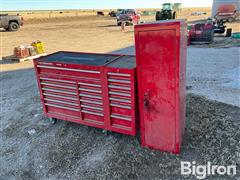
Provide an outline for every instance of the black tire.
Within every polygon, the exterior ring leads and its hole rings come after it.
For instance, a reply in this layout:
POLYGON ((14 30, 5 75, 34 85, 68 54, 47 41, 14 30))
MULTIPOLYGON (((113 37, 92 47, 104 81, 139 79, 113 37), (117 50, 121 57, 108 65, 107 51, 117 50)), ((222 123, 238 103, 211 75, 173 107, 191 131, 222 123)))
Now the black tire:
POLYGON ((230 17, 226 20, 231 23, 232 22, 234 21, 234 18, 232 17, 230 17))
POLYGON ((126 22, 126 26, 132 26, 133 24, 133 22, 126 22))
POLYGON ((214 35, 214 31, 212 30, 208 30, 203 32, 203 36, 201 41, 204 41, 208 43, 212 43, 213 41, 214 35))
POLYGON ((176 19, 177 17, 177 15, 175 11, 174 10, 172 17, 172 19, 176 19))
POLYGON ((19 25, 15 22, 11 22, 9 25, 8 30, 11 31, 17 31, 19 29, 19 25))
POLYGON ((102 133, 106 135, 107 136, 111 133, 109 131, 104 129, 103 131, 102 129, 102 133))
POLYGON ((141 139, 141 135, 140 131, 138 131, 136 137, 139 144, 140 146, 142 143, 141 139))
POLYGON ((50 123, 52 124, 56 124, 57 120, 56 118, 51 118, 53 117, 49 118, 50 123))
POLYGON ((156 14, 156 18, 155 16, 156 21, 161 20, 162 20, 162 16, 160 11, 157 11, 156 14))
POLYGON ((232 35, 232 28, 228 28, 226 32, 226 37, 231 37, 232 35))
POLYGON ((214 39, 214 31, 212 29, 210 36, 211 36, 210 39, 210 43, 213 43, 214 39))

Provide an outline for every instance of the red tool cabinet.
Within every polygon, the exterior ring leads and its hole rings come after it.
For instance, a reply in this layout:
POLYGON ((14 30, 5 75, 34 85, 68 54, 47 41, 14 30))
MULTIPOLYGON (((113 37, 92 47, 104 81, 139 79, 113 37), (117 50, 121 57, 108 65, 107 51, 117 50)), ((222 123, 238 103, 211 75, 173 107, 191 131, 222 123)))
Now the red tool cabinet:
POLYGON ((157 23, 137 25, 135 27, 135 38, 138 86, 138 92, 140 116, 140 125, 142 145, 156 149, 175 153, 179 153, 185 126, 185 102, 186 92, 185 87, 186 58, 187 34, 185 21, 162 21, 157 23))
POLYGON ((138 122, 136 118, 136 113, 137 113, 135 97, 136 86, 135 79, 135 56, 104 54, 65 52, 62 51, 34 60, 34 65, 44 112, 46 116, 96 127, 126 134, 135 135, 138 127, 138 122))

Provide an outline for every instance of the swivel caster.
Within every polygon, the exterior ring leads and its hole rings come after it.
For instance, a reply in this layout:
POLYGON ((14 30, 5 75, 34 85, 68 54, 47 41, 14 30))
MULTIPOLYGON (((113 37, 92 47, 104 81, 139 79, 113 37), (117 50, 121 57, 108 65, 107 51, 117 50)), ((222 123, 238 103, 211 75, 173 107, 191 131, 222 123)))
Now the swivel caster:
POLYGON ((57 120, 56 118, 51 118, 53 117, 49 118, 51 124, 56 124, 57 120))
POLYGON ((102 130, 102 131, 107 137, 109 135, 109 131, 107 130, 102 130))
POLYGON ((141 146, 142 141, 141 143, 141 136, 140 131, 138 131, 136 136, 137 140, 137 141, 141 146))

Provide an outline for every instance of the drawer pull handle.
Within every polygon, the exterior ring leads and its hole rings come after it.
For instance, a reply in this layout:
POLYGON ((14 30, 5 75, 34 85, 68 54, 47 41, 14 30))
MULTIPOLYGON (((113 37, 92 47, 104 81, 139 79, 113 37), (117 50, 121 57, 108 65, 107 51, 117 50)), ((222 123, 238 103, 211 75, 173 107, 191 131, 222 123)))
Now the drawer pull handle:
POLYGON ((66 91, 58 90, 47 88, 42 88, 42 90, 55 92, 66 93, 66 94, 77 95, 76 93, 66 91))
POLYGON ((112 103, 110 103, 110 106, 123 108, 126 109, 131 109, 131 107, 129 106, 120 105, 112 103))
POLYGON ((41 80, 46 80, 60 82, 73 83, 75 84, 75 82, 71 81, 58 79, 48 78, 40 77, 41 80))
POLYGON ((97 113, 85 110, 80 111, 87 114, 90 114, 100 116, 105 116, 103 114, 99 113, 97 113))
POLYGON ((64 96, 54 95, 56 94, 43 93, 43 95, 48 96, 61 98, 71 100, 78 100, 75 98, 64 96))
POLYGON ((131 100, 128 100, 116 98, 108 98, 111 100, 121 102, 131 103, 131 100))
POLYGON ((59 105, 57 105, 49 103, 45 103, 45 105, 49 106, 52 107, 50 106, 55 107, 65 109, 79 112, 81 110, 77 109, 71 108, 59 105))
POLYGON ((130 84, 130 81, 126 80, 122 80, 112 79, 108 79, 109 82, 116 82, 123 83, 130 84))
POLYGON ((59 70, 71 71, 80 72, 91 73, 96 74, 100 74, 100 72, 98 71, 82 70, 78 69, 65 68, 59 67, 47 66, 41 65, 37 65, 38 69, 39 68, 54 69, 59 70))
POLYGON ((130 94, 122 93, 117 92, 109 91, 109 94, 119 95, 128 97, 132 97, 131 96, 130 94))
POLYGON ((69 105, 78 106, 78 104, 74 103, 73 103, 62 101, 57 100, 48 98, 44 98, 45 101, 49 101, 61 103, 69 105))
POLYGON ((81 107, 86 108, 97 110, 103 111, 102 110, 104 109, 102 108, 96 107, 85 105, 81 105, 81 107))
POLYGON ((88 97, 98 99, 102 99, 102 97, 98 96, 91 95, 85 94, 80 93, 79 96, 86 97, 88 97))
POLYGON ((112 115, 109 117, 120 119, 122 120, 131 121, 131 118, 119 116, 117 115, 112 115))
POLYGON ((128 74, 118 73, 108 72, 108 75, 123 76, 126 77, 130 77, 132 75, 128 74))
POLYGON ((102 105, 102 102, 93 101, 82 99, 79 100, 82 102, 84 102, 92 104, 102 105))
POLYGON ((110 88, 120 89, 127 90, 131 90, 131 88, 129 87, 118 86, 112 85, 107 86, 110 88))
POLYGON ((92 84, 88 83, 78 82, 79 85, 83 85, 95 87, 101 87, 101 85, 97 84, 92 84))
POLYGON ((85 88, 79 88, 79 90, 85 91, 98 93, 102 93, 102 91, 98 90, 89 89, 85 88))
POLYGON ((60 87, 70 89, 76 89, 76 87, 66 86, 55 84, 43 82, 42 82, 39 84, 46 85, 57 87, 60 87))

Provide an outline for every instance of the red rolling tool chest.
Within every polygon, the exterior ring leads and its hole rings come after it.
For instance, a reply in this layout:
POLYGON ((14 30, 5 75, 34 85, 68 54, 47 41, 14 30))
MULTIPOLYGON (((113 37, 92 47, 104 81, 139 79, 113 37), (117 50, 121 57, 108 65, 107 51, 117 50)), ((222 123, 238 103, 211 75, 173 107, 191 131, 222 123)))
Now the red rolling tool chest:
POLYGON ((137 25, 135 27, 135 41, 138 84, 138 92, 140 116, 140 125, 142 145, 156 149, 175 153, 179 153, 185 126, 185 106, 186 88, 185 84, 186 80, 186 61, 187 29, 185 21, 163 21, 157 23, 137 25))
POLYGON ((135 135, 138 127, 136 103, 136 98, 135 67, 135 56, 122 55, 102 54, 68 52, 67 52, 62 51, 34 60, 34 65, 38 83, 42 103, 45 116, 65 120, 113 131, 130 135, 135 135))

